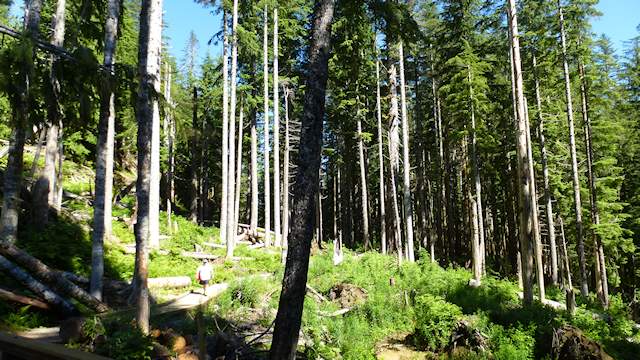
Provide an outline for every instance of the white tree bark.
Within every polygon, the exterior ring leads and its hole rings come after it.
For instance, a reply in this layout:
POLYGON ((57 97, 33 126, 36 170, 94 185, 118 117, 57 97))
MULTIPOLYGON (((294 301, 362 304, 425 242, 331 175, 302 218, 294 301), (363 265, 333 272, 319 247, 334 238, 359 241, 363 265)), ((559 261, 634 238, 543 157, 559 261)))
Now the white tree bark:
POLYGON ((265 4, 264 11, 263 48, 263 65, 264 87, 264 205, 265 209, 264 214, 265 242, 266 246, 271 246, 271 240, 270 223, 271 221, 270 205, 271 197, 270 185, 269 144, 270 134, 269 123, 269 87, 268 78, 269 74, 268 65, 268 11, 267 4, 265 4))
POLYGON ((254 111, 254 115, 251 120, 250 132, 251 144, 251 203, 250 226, 250 230, 252 234, 256 234, 258 224, 259 200, 258 173, 258 149, 257 118, 254 111))
POLYGON ((241 103, 239 116, 238 139, 237 151, 236 162, 236 177, 235 181, 236 187, 235 191, 234 214, 234 223, 239 224, 240 204, 241 187, 242 179, 242 165, 243 145, 244 115, 244 111, 243 106, 241 103))
POLYGON ((223 64, 222 68, 223 74, 223 96, 222 115, 223 119, 222 138, 222 180, 221 199, 220 222, 220 240, 226 242, 227 238, 228 195, 229 151, 229 129, 228 88, 228 65, 229 61, 228 48, 227 19, 226 10, 223 15, 223 64))
POLYGON ((286 249, 288 244, 289 222, 289 204, 290 182, 290 130, 289 107, 290 90, 285 88, 284 95, 285 126, 285 144, 284 153, 283 176, 283 201, 282 220, 283 224, 282 229, 282 236, 283 258, 286 259, 286 249))
POLYGON ((146 334, 149 332, 149 296, 147 280, 148 276, 148 261, 149 253, 148 246, 152 233, 150 212, 153 211, 151 200, 153 187, 151 183, 154 178, 153 169, 153 132, 159 129, 159 109, 156 94, 160 92, 159 80, 160 72, 160 59, 162 36, 162 0, 143 0, 140 13, 139 54, 138 63, 141 82, 139 89, 137 106, 138 132, 138 176, 136 190, 138 205, 136 229, 136 260, 134 278, 134 297, 136 301, 136 322, 141 331, 146 334))
POLYGON ((402 233, 397 189, 397 181, 399 170, 399 131, 400 121, 397 91, 397 69, 395 64, 391 64, 389 68, 390 100, 390 126, 388 135, 390 166, 391 199, 394 213, 394 240, 399 263, 403 261, 402 233))
POLYGON ((101 97, 101 107, 98 133, 94 209, 94 215, 92 239, 92 267, 90 287, 91 295, 102 301, 102 294, 104 270, 104 242, 110 239, 112 228, 112 202, 115 129, 115 94, 113 89, 118 24, 120 13, 120 0, 109 0, 107 4, 107 19, 105 25, 104 66, 108 71, 107 79, 101 97))
POLYGON ((362 130, 362 124, 361 117, 358 113, 357 118, 357 132, 358 142, 359 164, 360 169, 361 191, 362 191, 361 198, 361 207, 363 222, 363 239, 366 252, 370 246, 369 239, 369 215, 368 195, 366 173, 366 168, 364 152, 364 144, 362 130))
POLYGON ((274 18, 273 41, 273 51, 274 55, 273 62, 273 107, 274 127, 273 131, 274 135, 274 147, 273 151, 274 161, 274 216, 275 238, 275 247, 281 246, 281 206, 280 158, 279 109, 280 105, 279 100, 279 70, 278 57, 279 59, 278 48, 278 9, 274 8, 273 14, 274 18))
POLYGON ((237 32, 238 22, 238 0, 234 0, 233 5, 232 32, 232 47, 230 83, 231 81, 229 125, 229 151, 228 174, 228 186, 227 190, 228 194, 227 203, 227 239, 226 243, 227 247, 226 252, 227 257, 232 258, 235 246, 235 237, 237 234, 237 228, 235 222, 235 160, 235 134, 237 98, 237 91, 238 67, 237 63, 238 51, 238 36, 237 32))
POLYGON ((407 257, 409 262, 415 262, 414 247, 413 211, 412 206, 410 176, 411 168, 410 164, 409 133, 409 128, 407 110, 405 73, 404 64, 404 59, 403 42, 401 41, 399 45, 399 64, 401 95, 402 129, 403 149, 403 186, 404 192, 403 201, 405 216, 406 235, 407 257))
POLYGON ((382 254, 387 254, 386 224, 385 202, 384 165, 383 142, 382 114, 381 103, 380 78, 380 61, 376 58, 376 109, 377 117, 378 139, 379 174, 379 189, 380 223, 381 249, 382 254))

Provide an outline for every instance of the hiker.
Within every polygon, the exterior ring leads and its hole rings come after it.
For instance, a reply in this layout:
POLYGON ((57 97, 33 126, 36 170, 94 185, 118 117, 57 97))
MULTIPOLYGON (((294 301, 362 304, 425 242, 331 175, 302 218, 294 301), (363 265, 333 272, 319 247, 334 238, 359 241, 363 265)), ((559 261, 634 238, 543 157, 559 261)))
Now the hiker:
POLYGON ((203 287, 203 294, 207 296, 207 288, 210 281, 212 277, 213 270, 211 265, 207 259, 204 259, 202 265, 198 267, 196 274, 196 279, 203 287))

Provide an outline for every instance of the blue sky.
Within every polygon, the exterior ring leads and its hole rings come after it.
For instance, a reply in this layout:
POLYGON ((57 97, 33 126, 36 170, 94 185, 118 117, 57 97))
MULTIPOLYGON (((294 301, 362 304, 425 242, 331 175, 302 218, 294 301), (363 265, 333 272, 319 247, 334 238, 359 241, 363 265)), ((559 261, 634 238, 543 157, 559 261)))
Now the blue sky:
MULTIPOLYGON (((216 56, 220 51, 220 46, 212 45, 208 47, 207 42, 221 28, 221 16, 212 14, 212 10, 189 0, 164 0, 165 20, 167 27, 165 35, 169 40, 170 52, 180 61, 182 58, 189 34, 193 30, 199 40, 199 56, 204 57, 208 52, 216 56)), ((603 14, 601 17, 593 20, 593 30, 599 34, 605 33, 612 41, 617 51, 621 52, 624 46, 624 42, 639 34, 636 28, 640 23, 640 0, 600 0, 598 7, 603 14)), ((20 11, 23 1, 17 0, 12 13, 21 15, 20 11)))

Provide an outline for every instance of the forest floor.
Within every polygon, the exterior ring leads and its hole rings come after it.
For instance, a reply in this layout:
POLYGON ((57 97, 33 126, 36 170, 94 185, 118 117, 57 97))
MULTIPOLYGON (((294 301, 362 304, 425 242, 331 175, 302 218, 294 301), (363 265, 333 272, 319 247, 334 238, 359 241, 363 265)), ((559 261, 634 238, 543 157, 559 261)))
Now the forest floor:
MULTIPOLYGON (((640 351, 640 336, 630 319, 627 306, 614 295, 609 310, 599 308, 595 299, 580 302, 574 316, 538 303, 524 308, 518 297, 518 285, 511 280, 488 276, 477 289, 467 286, 471 275, 467 270, 453 267, 444 268, 429 262, 427 254, 421 253, 417 263, 397 265, 394 257, 371 253, 359 254, 347 251, 342 264, 334 266, 330 250, 315 248, 312 254, 299 348, 301 357, 313 359, 407 359, 418 358, 485 359, 526 359, 551 358, 554 331, 569 324, 582 331, 584 338, 593 340, 615 359, 635 359, 640 351)), ((214 283, 229 285, 214 299, 200 306, 190 303, 179 310, 153 316, 151 320, 154 337, 145 337, 133 330, 130 314, 102 318, 90 317, 84 326, 85 338, 68 345, 120 359, 147 358, 158 351, 158 338, 182 338, 186 346, 174 351, 169 345, 170 354, 194 350, 199 327, 206 336, 207 351, 211 356, 237 355, 241 358, 262 358, 270 341, 273 323, 277 311, 283 268, 279 252, 239 245, 235 260, 224 260, 224 249, 207 247, 204 243, 219 242, 218 228, 196 226, 180 216, 173 217, 179 229, 168 231, 166 213, 161 213, 162 251, 152 251, 149 271, 151 277, 176 276, 193 276, 200 260, 183 256, 184 251, 193 251, 197 243, 206 252, 220 257, 214 261, 214 283)), ((92 215, 90 206, 92 170, 73 163, 66 164, 65 190, 74 195, 65 200, 63 213, 43 232, 34 232, 22 226, 18 245, 51 266, 85 276, 90 273, 91 243, 89 233, 92 215)), ((105 262, 106 276, 111 279, 128 280, 132 277, 134 255, 126 250, 135 241, 130 226, 134 198, 129 194, 114 209, 114 238, 106 247, 105 262)), ((38 327, 59 326, 60 319, 49 313, 0 301, 0 329, 16 332, 38 327)), ((156 303, 162 303, 202 289, 193 281, 191 288, 158 290, 153 293, 156 303)), ((0 283, 15 290, 20 286, 0 273, 0 283)), ((548 298, 562 302, 560 290, 548 288, 548 298)))

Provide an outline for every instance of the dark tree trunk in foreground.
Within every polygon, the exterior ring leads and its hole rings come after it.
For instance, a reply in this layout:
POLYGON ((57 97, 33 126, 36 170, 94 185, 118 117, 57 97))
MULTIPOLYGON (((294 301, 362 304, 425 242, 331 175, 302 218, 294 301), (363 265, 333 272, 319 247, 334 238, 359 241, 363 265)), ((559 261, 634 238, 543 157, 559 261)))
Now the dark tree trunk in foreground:
MULTIPOLYGON (((18 93, 11 102, 13 109, 13 120, 12 124, 13 129, 9 146, 7 164, 5 169, 3 190, 2 209, 0 217, 0 242, 15 242, 17 237, 19 215, 21 207, 20 200, 20 193, 22 186, 23 156, 26 133, 29 118, 30 76, 32 64, 23 64, 22 75, 24 82, 18 86, 18 93)), ((40 20, 41 0, 33 0, 25 3, 24 29, 33 40, 37 39, 40 20)))
POLYGON ((318 190, 320 159, 322 143, 322 126, 325 109, 325 99, 328 74, 328 62, 330 50, 331 28, 335 4, 335 0, 321 0, 316 2, 307 70, 306 87, 302 120, 297 174, 293 192, 291 227, 283 284, 275 325, 270 355, 271 360, 295 359, 301 322, 308 270, 311 242, 313 237, 315 197, 318 190))
POLYGON ((102 299, 102 283, 104 271, 104 242, 111 236, 112 220, 112 210, 111 203, 113 184, 113 179, 115 112, 114 75, 115 56, 117 37, 118 22, 120 11, 120 0, 109 0, 107 7, 107 17, 105 28, 104 66, 108 71, 101 98, 100 120, 98 126, 98 136, 96 170, 93 229, 92 238, 92 267, 90 293, 98 299, 102 299))
POLYGON ((152 154, 153 119, 158 109, 157 95, 160 90, 159 82, 160 68, 159 60, 161 47, 162 19, 162 0, 143 0, 141 5, 138 61, 140 80, 137 103, 137 110, 138 134, 137 140, 138 160, 137 168, 138 172, 136 191, 138 208, 135 232, 136 242, 136 253, 133 296, 136 303, 136 322, 141 331, 146 334, 149 330, 149 294, 147 281, 148 275, 148 263, 149 253, 148 248, 150 237, 150 214, 151 206, 150 202, 152 174, 151 162, 152 154))

